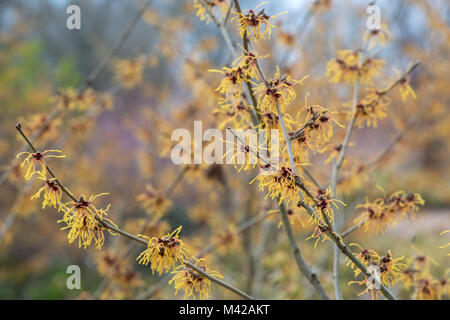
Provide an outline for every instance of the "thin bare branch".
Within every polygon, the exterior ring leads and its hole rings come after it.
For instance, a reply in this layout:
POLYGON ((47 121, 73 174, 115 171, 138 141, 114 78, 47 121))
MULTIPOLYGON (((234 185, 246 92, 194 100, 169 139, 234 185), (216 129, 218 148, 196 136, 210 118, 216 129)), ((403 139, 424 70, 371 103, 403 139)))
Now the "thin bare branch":
POLYGON ((295 239, 295 236, 285 207, 283 203, 279 206, 281 215, 282 222, 286 232, 291 250, 293 254, 298 267, 307 279, 314 287, 317 293, 321 298, 325 300, 329 300, 329 298, 317 276, 316 272, 306 263, 304 259, 300 249, 295 239))

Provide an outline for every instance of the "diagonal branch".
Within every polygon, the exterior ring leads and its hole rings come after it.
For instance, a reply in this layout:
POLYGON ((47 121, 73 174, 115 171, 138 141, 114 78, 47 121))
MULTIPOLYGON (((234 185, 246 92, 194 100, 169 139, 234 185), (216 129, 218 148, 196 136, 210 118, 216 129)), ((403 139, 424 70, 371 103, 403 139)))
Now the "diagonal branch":
MULTIPOLYGON (((246 299, 255 299, 246 293, 222 280, 212 276, 200 268, 191 263, 187 261, 183 261, 183 264, 192 269, 217 284, 241 296, 246 299)), ((101 226, 125 237, 147 247, 148 245, 148 241, 119 228, 104 220, 97 215, 95 215, 95 218, 101 226)), ((54 179, 54 180, 64 193, 75 202, 79 202, 72 193, 68 189, 65 185, 64 186, 47 164, 46 169, 54 179)), ((36 154, 37 150, 32 143, 25 134, 22 129, 22 126, 19 122, 16 126, 17 130, 24 139, 31 149, 32 149, 36 154)))
MULTIPOLYGON (((264 213, 253 217, 243 222, 237 226, 236 231, 237 234, 241 234, 267 218, 270 214, 264 213)), ((155 295, 162 287, 168 280, 170 276, 168 274, 162 278, 153 286, 148 290, 138 296, 138 299, 149 299, 155 295)), ((210 245, 202 249, 195 258, 199 259, 205 256, 211 252, 216 248, 223 243, 224 240, 215 240, 217 241, 212 241, 210 245)))

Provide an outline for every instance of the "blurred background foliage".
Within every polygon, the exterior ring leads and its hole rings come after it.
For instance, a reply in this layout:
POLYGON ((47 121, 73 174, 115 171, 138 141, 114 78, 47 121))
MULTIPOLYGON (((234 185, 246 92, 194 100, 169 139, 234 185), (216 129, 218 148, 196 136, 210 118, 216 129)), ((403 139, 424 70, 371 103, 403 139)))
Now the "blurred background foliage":
MULTIPOLYGON (((214 90, 221 78, 207 71, 231 64, 232 58, 213 23, 206 24, 197 18, 191 1, 154 1, 107 68, 92 85, 97 92, 107 92, 116 82, 114 67, 119 59, 132 59, 144 55, 149 62, 143 74, 143 81, 132 88, 121 88, 114 98, 113 106, 89 114, 89 107, 65 111, 49 124, 45 121, 57 103, 55 99, 61 90, 82 85, 139 10, 142 1, 116 0, 56 1, 2 0, 0 4, 0 174, 14 168, 0 188, 0 224, 7 232, 0 236, 0 299, 136 298, 140 297, 167 298, 174 298, 174 289, 164 282, 157 291, 160 279, 134 261, 140 251, 133 247, 130 255, 119 257, 136 283, 123 283, 102 273, 100 258, 105 256, 92 248, 84 250, 67 243, 66 234, 57 222, 61 215, 54 210, 40 210, 39 203, 28 200, 39 185, 26 186, 20 169, 13 160, 23 144, 14 128, 17 120, 30 129, 47 126, 35 143, 41 149, 61 148, 68 158, 51 163, 64 182, 78 194, 110 193, 104 203, 112 203, 112 221, 136 231, 143 219, 152 219, 136 199, 148 183, 163 193, 179 175, 183 177, 170 196, 172 204, 161 222, 149 226, 160 235, 183 224, 181 236, 196 253, 229 227, 272 208, 250 182, 255 172, 236 173, 232 165, 191 167, 184 171, 170 161, 170 132, 176 128, 192 128, 194 120, 203 120, 203 129, 217 127, 218 119, 212 112, 218 105, 214 90), (67 30, 65 8, 69 3, 80 5, 82 12, 82 30, 67 30), (82 269, 82 290, 68 290, 66 268, 74 263, 82 269)), ((378 55, 387 62, 376 84, 382 88, 396 78, 394 67, 404 72, 411 61, 421 61, 421 67, 410 77, 410 83, 419 98, 403 102, 397 91, 392 94, 388 117, 380 122, 377 128, 364 128, 356 131, 344 171, 354 178, 343 184, 340 196, 349 206, 338 212, 342 217, 340 229, 350 226, 358 214, 355 205, 382 195, 377 185, 389 194, 398 190, 420 193, 427 202, 414 221, 405 222, 381 235, 366 235, 358 230, 348 238, 349 242, 357 241, 380 252, 390 251, 409 260, 422 253, 432 260, 432 273, 437 278, 443 278, 448 265, 447 251, 439 248, 449 240, 439 233, 450 228, 449 113, 449 7, 447 1, 404 0, 394 1, 380 0, 381 16, 392 34, 387 45, 378 55), (357 168, 375 158, 403 131, 402 138, 374 168, 357 175, 357 168), (410 119, 417 119, 417 124, 411 127, 410 119)), ((272 14, 288 10, 288 14, 279 17, 271 40, 257 43, 257 52, 271 55, 262 62, 269 75, 283 59, 287 64, 283 70, 297 79, 309 74, 306 84, 298 89, 296 103, 303 104, 304 95, 309 91, 311 102, 341 111, 343 103, 351 99, 351 86, 330 84, 325 76, 325 65, 340 49, 360 49, 366 22, 368 1, 333 1, 312 13, 307 13, 313 1, 269 1, 265 8, 272 14)), ((240 236, 231 233, 230 241, 207 256, 208 260, 229 281, 261 298, 286 299, 315 298, 314 292, 298 272, 277 218, 265 220, 240 236)), ((307 224, 295 229, 306 260, 316 268, 327 290, 332 291, 332 244, 326 241, 314 249, 314 241, 304 241, 312 232, 307 224)), ((312 171, 323 184, 329 179, 330 165, 325 163, 326 155, 312 155, 312 171)), ((357 288, 346 284, 353 279, 353 272, 341 260, 341 285, 345 298, 356 298, 357 288)), ((110 238, 102 252, 122 252, 129 246, 126 239, 110 238)), ((212 298, 236 298, 213 284, 212 298)), ((237 43, 239 38, 235 22, 227 25, 237 43)), ((402 299, 409 297, 410 291, 398 287, 394 289, 402 299)), ((257 6, 258 1, 240 1, 245 9, 257 6)), ((344 130, 336 130, 338 141, 342 141, 344 130)))

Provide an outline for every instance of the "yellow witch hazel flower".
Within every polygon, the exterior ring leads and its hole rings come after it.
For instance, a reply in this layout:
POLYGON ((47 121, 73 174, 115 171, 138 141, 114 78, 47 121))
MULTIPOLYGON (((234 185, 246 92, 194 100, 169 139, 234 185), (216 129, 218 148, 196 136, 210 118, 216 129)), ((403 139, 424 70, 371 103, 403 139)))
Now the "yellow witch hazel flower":
POLYGON ((420 195, 416 193, 410 193, 408 194, 403 191, 398 191, 387 197, 379 198, 372 202, 369 202, 367 198, 365 203, 357 206, 356 208, 362 208, 363 212, 359 217, 355 219, 355 223, 359 224, 363 224, 363 230, 368 233, 383 233, 387 228, 396 224, 408 215, 414 218, 414 212, 419 210, 419 206, 424 206, 424 201, 420 195))
MULTIPOLYGON (((445 245, 438 247, 442 249, 447 247, 450 246, 450 242, 446 244, 445 245)), ((446 230, 440 233, 441 236, 447 233, 450 233, 450 230, 446 230)), ((447 256, 450 256, 450 253, 448 253, 447 256)))
POLYGON ((322 238, 322 242, 329 240, 331 241, 327 233, 328 231, 328 227, 325 225, 317 225, 314 229, 313 233, 307 238, 306 239, 307 242, 310 239, 314 239, 316 240, 314 246, 315 249, 317 245, 322 238))
POLYGON ((50 179, 47 179, 41 176, 37 177, 41 180, 46 181, 45 185, 38 190, 38 192, 31 197, 31 201, 35 199, 40 198, 41 194, 44 193, 44 199, 42 203, 42 210, 47 206, 53 206, 54 208, 58 208, 58 212, 61 208, 60 203, 61 203, 62 191, 57 183, 54 178, 50 179))
POLYGON ((314 145, 317 147, 323 145, 329 141, 333 135, 333 128, 332 123, 334 123, 341 127, 344 127, 335 119, 334 115, 339 113, 336 111, 331 111, 319 105, 308 105, 308 100, 309 93, 305 95, 305 105, 298 113, 296 117, 298 121, 301 125, 299 129, 289 134, 293 142, 297 142, 301 145, 307 146, 312 150, 314 145))
POLYGON ((58 95, 52 100, 55 100, 56 104, 65 108, 72 110, 77 110, 84 111, 98 102, 103 99, 102 94, 97 93, 94 89, 88 88, 82 91, 78 91, 77 88, 69 87, 64 89, 59 90, 58 95))
POLYGON ((200 19, 201 21, 206 20, 207 24, 212 20, 208 12, 208 9, 217 18, 219 22, 223 20, 229 10, 230 10, 231 2, 230 0, 194 0, 194 7, 197 11, 196 14, 200 19))
POLYGON ((305 130, 300 130, 296 132, 290 132, 289 134, 291 137, 293 151, 294 157, 297 161, 303 161, 304 163, 308 163, 309 159, 309 150, 311 150, 315 153, 314 145, 310 143, 305 130))
POLYGON ((219 102, 220 108, 213 110, 213 114, 220 119, 224 118, 223 120, 219 120, 218 129, 221 130, 227 126, 239 128, 245 127, 246 123, 249 119, 249 107, 245 99, 229 99, 221 98, 219 102))
MULTIPOLYGON (((85 249, 91 245, 93 240, 96 249, 101 249, 104 243, 104 231, 105 229, 96 218, 106 221, 114 225, 112 221, 104 217, 109 209, 110 205, 108 205, 106 209, 97 209, 92 203, 96 198, 109 193, 102 193, 88 198, 83 194, 78 201, 71 201, 61 206, 65 213, 62 219, 57 222, 65 222, 67 225, 60 230, 69 229, 68 239, 70 244, 71 243, 78 239, 79 248, 83 247, 85 249)), ((112 230, 107 229, 110 234, 116 235, 112 230)))
POLYGON ((380 265, 381 282, 389 287, 393 285, 401 278, 402 274, 402 270, 406 268, 406 264, 400 261, 404 259, 404 257, 394 258, 393 257, 389 249, 386 254, 380 257, 379 265, 380 265))
POLYGON ((385 63, 385 61, 380 59, 376 59, 369 57, 365 59, 365 60, 362 64, 359 69, 359 73, 361 78, 361 82, 366 83, 364 82, 369 82, 375 77, 379 74, 381 68, 385 63))
POLYGON ((183 263, 187 256, 187 252, 183 242, 178 237, 182 227, 181 225, 180 227, 163 237, 154 237, 150 238, 144 235, 138 235, 148 241, 148 248, 141 253, 136 259, 140 264, 147 265, 150 263, 150 267, 153 273, 156 271, 160 275, 164 272, 169 270, 175 267, 175 262, 183 263))
MULTIPOLYGON (((355 112, 357 113, 356 124, 358 128, 362 128, 365 123, 369 127, 377 127, 378 121, 386 117, 387 115, 387 108, 390 103, 390 100, 383 91, 380 91, 373 88, 366 88, 364 97, 361 102, 357 104, 355 112)), ((350 103, 343 105, 348 108, 352 108, 352 105, 350 103)), ((350 112, 348 114, 348 118, 352 118, 354 113, 350 112)))
POLYGON ((230 227, 224 230, 217 232, 213 240, 217 245, 217 252, 220 254, 224 254, 238 250, 239 242, 239 237, 238 232, 235 226, 230 226, 230 227))
POLYGON ((337 57, 331 60, 327 63, 326 70, 326 75, 329 79, 331 83, 337 83, 342 81, 347 83, 355 81, 359 71, 359 60, 360 58, 359 51, 343 50, 337 51, 337 57))
MULTIPOLYGON (((96 256, 97 267, 98 273, 114 283, 127 288, 131 288, 135 287, 142 286, 144 283, 139 272, 133 270, 129 265, 129 260, 125 259, 117 252, 113 250, 107 249, 96 256)), ((108 295, 105 295, 105 297, 112 298, 108 295)))
POLYGON ((212 72, 223 73, 225 77, 223 78, 218 87, 214 90, 227 96, 239 97, 243 90, 242 81, 248 78, 243 68, 239 66, 235 67, 223 67, 223 70, 212 69, 208 71, 212 72))
POLYGON ((298 197, 299 188, 297 188, 296 181, 295 177, 291 168, 283 165, 280 169, 276 170, 270 167, 261 169, 261 173, 254 179, 249 183, 252 184, 256 180, 260 181, 258 187, 260 191, 265 191, 267 188, 267 194, 265 198, 278 199, 280 204, 284 199, 288 200, 288 203, 295 202, 298 197))
POLYGON ((370 50, 379 44, 380 45, 384 47, 386 44, 386 42, 390 35, 390 33, 386 24, 382 24, 381 28, 370 30, 368 30, 364 36, 364 40, 367 45, 367 49, 370 50))
POLYGON ((139 57, 131 60, 119 60, 116 62, 114 67, 115 71, 115 77, 121 84, 125 88, 130 89, 141 83, 142 79, 143 72, 145 65, 146 61, 143 57, 139 57))
MULTIPOLYGON (((184 265, 180 265, 171 273, 175 275, 169 282, 169 284, 174 284, 175 290, 176 295, 180 289, 184 291, 184 299, 188 299, 191 297, 195 299, 197 297, 202 300, 208 299, 210 292, 210 280, 203 275, 192 269, 184 265)), ((208 274, 217 278, 224 278, 219 272, 207 269, 203 263, 203 259, 199 259, 194 264, 208 274)))
POLYGON ((401 279, 405 290, 409 290, 412 286, 414 288, 413 293, 416 299, 421 300, 441 300, 444 295, 450 295, 450 289, 448 276, 450 269, 446 270, 443 278, 439 279, 435 279, 430 273, 430 267, 431 263, 437 265, 436 261, 420 252, 416 252, 414 259, 409 263, 409 267, 403 270, 401 279))
POLYGON ((222 140, 226 143, 232 145, 231 147, 227 147, 227 151, 223 156, 224 159, 227 159, 226 163, 230 163, 233 162, 235 168, 238 172, 245 171, 249 170, 250 168, 254 168, 258 165, 263 166, 270 164, 269 160, 263 158, 259 153, 263 150, 267 151, 268 148, 261 146, 257 146, 258 137, 258 133, 256 131, 248 137, 248 143, 240 140, 234 141, 222 140))
POLYGON ((256 52, 248 51, 243 48, 242 49, 244 53, 233 62, 233 65, 236 65, 240 67, 245 71, 248 78, 254 78, 257 80, 261 79, 260 78, 258 68, 258 60, 263 59, 269 57, 269 55, 259 56, 256 52))
POLYGON ((413 219, 415 216, 414 212, 419 211, 419 206, 424 206, 425 202, 419 193, 406 193, 403 191, 398 191, 394 193, 387 199, 386 204, 389 211, 398 213, 400 220, 406 216, 410 215, 413 219))
POLYGON ((339 127, 343 128, 344 126, 335 119, 333 115, 339 113, 336 111, 329 111, 328 109, 318 106, 313 107, 309 107, 308 110, 309 115, 308 115, 307 119, 317 119, 309 124, 308 125, 308 134, 317 145, 322 145, 330 140, 333 135, 333 128, 332 123, 336 123, 339 127))
POLYGON ((242 49, 244 53, 233 62, 231 67, 223 67, 222 70, 210 69, 209 72, 223 73, 224 77, 215 91, 219 92, 225 96, 225 99, 222 99, 222 102, 226 102, 229 99, 233 100, 237 103, 241 101, 241 97, 243 93, 243 81, 247 82, 251 82, 251 78, 259 79, 259 73, 257 63, 258 59, 264 58, 268 56, 258 56, 257 53, 248 51, 244 49, 242 49))
POLYGON ((171 201, 164 196, 161 192, 157 190, 149 184, 145 185, 145 190, 142 194, 137 195, 136 200, 140 202, 144 209, 146 209, 149 214, 155 214, 155 219, 159 219, 172 205, 171 201))
POLYGON ((448 280, 446 279, 438 280, 440 279, 434 279, 428 274, 423 277, 417 281, 417 300, 441 300, 444 294, 449 294, 448 280))
MULTIPOLYGON (((379 256, 376 251, 375 251, 371 249, 366 249, 362 248, 359 244, 355 243, 351 243, 348 247, 356 247, 361 251, 359 252, 354 253, 355 255, 366 267, 373 263, 375 263, 378 259, 379 261, 379 256)), ((352 261, 347 258, 347 262, 346 265, 351 267, 353 270, 354 266, 354 265, 352 261)), ((359 275, 362 271, 358 268, 356 269, 355 270, 355 277, 359 275)))
POLYGON ((70 109, 70 110, 75 109, 76 103, 75 104, 77 94, 77 90, 73 87, 69 87, 64 89, 60 89, 58 95, 52 99, 56 102, 56 104, 59 106, 70 109))
POLYGON ((17 158, 20 158, 23 154, 28 155, 21 164, 21 168, 26 164, 28 164, 28 168, 24 178, 27 180, 29 180, 36 174, 45 178, 47 170, 46 164, 44 159, 49 158, 63 158, 67 156, 63 155, 50 154, 53 153, 60 153, 63 151, 57 150, 47 150, 43 152, 37 152, 33 153, 27 152, 22 152, 17 155, 17 158))
MULTIPOLYGON (((337 209, 339 209, 338 203, 343 206, 347 206, 343 201, 336 199, 330 199, 331 189, 330 186, 327 190, 319 189, 317 193, 315 206, 324 214, 328 217, 329 221, 333 224, 335 219, 334 218, 334 214, 333 205, 337 209)), ((316 224, 325 224, 321 215, 318 221, 315 221, 316 224)))
MULTIPOLYGON (((389 249, 386 254, 387 255, 381 256, 374 250, 363 249, 359 244, 353 243, 348 246, 359 247, 360 252, 355 254, 358 259, 363 263, 372 275, 369 279, 364 275, 365 279, 360 281, 350 281, 348 285, 355 284, 366 285, 366 289, 357 295, 361 295, 367 293, 371 295, 372 299, 376 299, 380 293, 380 283, 388 287, 390 287, 402 278, 403 272, 402 272, 407 266, 405 263, 401 262, 405 257, 395 258, 394 259, 389 249)), ((355 278, 363 272, 357 267, 354 271, 355 278)), ((354 269, 354 263, 347 258, 347 265, 354 269)))
POLYGON ((273 112, 266 112, 261 115, 261 122, 259 126, 259 128, 265 128, 270 131, 270 130, 275 129, 280 129, 280 123, 278 115, 273 112))
POLYGON ((337 209, 339 209, 339 205, 347 206, 343 201, 336 199, 330 199, 331 187, 327 189, 319 189, 316 196, 314 200, 310 199, 307 200, 309 205, 315 206, 318 210, 315 214, 311 215, 309 219, 315 226, 313 233, 306 240, 312 239, 316 239, 314 247, 316 247, 320 239, 323 242, 327 240, 331 240, 327 233, 329 231, 328 224, 334 224, 335 219, 333 206, 337 209))
POLYGON ((329 77, 331 83, 345 82, 350 83, 355 82, 358 76, 360 76, 361 82, 368 82, 379 73, 380 68, 384 65, 385 61, 380 59, 376 59, 369 57, 364 60, 360 66, 361 50, 352 51, 350 50, 340 50, 337 57, 328 62, 326 68, 326 76, 329 77))
POLYGON ((277 71, 274 76, 273 80, 269 81, 267 84, 263 83, 260 84, 254 89, 258 96, 258 106, 260 110, 265 112, 270 111, 277 113, 276 107, 278 102, 282 110, 288 105, 296 98, 296 94, 293 86, 296 84, 303 84, 303 82, 308 76, 303 77, 303 79, 299 80, 294 80, 289 76, 280 77, 280 70, 277 66, 277 71))
POLYGON ((272 16, 268 16, 265 12, 265 9, 261 9, 260 11, 256 12, 257 8, 267 3, 263 2, 253 9, 249 10, 246 14, 242 13, 235 12, 236 16, 231 20, 233 21, 237 20, 240 29, 241 37, 242 39, 247 32, 247 38, 252 39, 256 42, 260 39, 270 39, 271 34, 271 30, 275 26, 271 24, 269 20, 273 19, 278 16, 282 14, 287 13, 287 11, 272 16))
POLYGON ((366 203, 357 206, 356 209, 362 208, 363 210, 362 214, 357 218, 355 219, 355 223, 360 224, 364 223, 362 227, 365 232, 370 233, 379 233, 384 232, 385 229, 395 224, 395 215, 389 214, 386 211, 384 206, 382 202, 378 201, 370 202, 366 198, 366 203))
MULTIPOLYGON (((407 97, 410 96, 414 99, 418 98, 416 94, 409 84, 407 77, 403 77, 400 82, 400 85, 398 86, 400 94, 400 95, 403 101, 406 101, 407 97)), ((398 69, 394 68, 395 71, 398 77, 399 76, 400 78, 400 72, 398 69)), ((408 70, 411 65, 411 62, 408 67, 408 70)))

